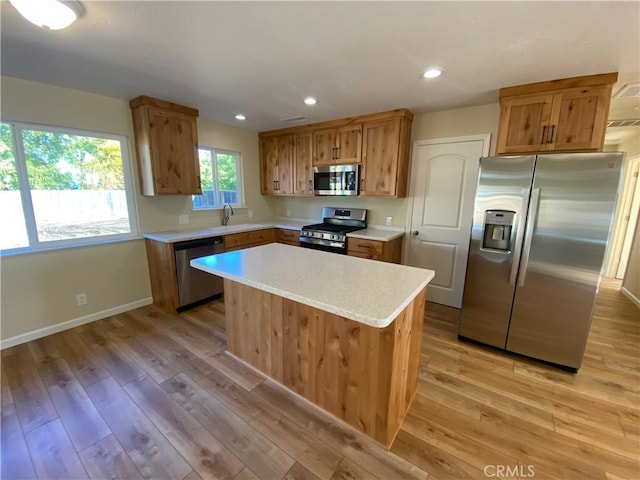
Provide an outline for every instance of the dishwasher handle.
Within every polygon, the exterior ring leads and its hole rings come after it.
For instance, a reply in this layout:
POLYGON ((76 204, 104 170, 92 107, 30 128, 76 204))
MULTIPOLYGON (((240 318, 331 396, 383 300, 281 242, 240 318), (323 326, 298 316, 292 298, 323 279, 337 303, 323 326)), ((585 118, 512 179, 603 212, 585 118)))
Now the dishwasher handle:
POLYGON ((182 250, 202 247, 206 246, 223 244, 224 241, 222 236, 217 236, 215 237, 211 237, 192 240, 177 242, 174 245, 174 251, 178 251, 182 250))

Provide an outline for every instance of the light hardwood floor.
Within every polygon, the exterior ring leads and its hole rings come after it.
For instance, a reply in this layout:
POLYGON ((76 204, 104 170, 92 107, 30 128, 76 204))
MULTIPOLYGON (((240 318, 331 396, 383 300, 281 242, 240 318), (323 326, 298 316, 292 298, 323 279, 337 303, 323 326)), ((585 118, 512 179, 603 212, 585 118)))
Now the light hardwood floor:
POLYGON ((602 286, 583 365, 577 375, 512 355, 456 340, 457 310, 428 303, 423 338, 419 391, 390 452, 225 355, 224 304, 220 300, 177 315, 166 315, 149 306, 2 351, 2 411, 1 478, 99 478, 372 479, 442 479, 523 478, 632 480, 640 478, 640 311, 618 292, 619 282, 609 281, 602 286))

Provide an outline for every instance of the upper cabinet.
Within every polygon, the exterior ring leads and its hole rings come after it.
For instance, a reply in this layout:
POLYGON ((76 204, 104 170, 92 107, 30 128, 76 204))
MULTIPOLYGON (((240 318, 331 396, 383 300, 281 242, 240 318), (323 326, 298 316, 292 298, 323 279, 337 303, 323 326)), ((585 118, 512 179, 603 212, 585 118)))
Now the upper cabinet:
POLYGON ((401 197, 406 196, 410 146, 411 124, 414 115, 405 108, 391 111, 354 117, 275 131, 260 133, 261 190, 263 194, 285 195, 313 195, 313 166, 324 165, 361 163, 360 195, 386 197, 401 197), (287 163, 289 173, 293 172, 292 190, 282 189, 282 179, 278 190, 278 178, 283 178, 276 173, 283 163, 287 163), (283 146, 278 148, 278 138, 290 138, 292 148, 291 152, 283 146), (291 162, 286 160, 292 158, 291 162))
POLYGON ((362 137, 362 124, 356 124, 330 128, 313 129, 313 165, 351 164, 356 163, 360 163, 361 159, 362 137))
POLYGON ((294 134, 283 134, 266 137, 260 139, 260 156, 261 160, 260 165, 261 189, 261 194, 284 195, 289 195, 293 193, 293 168, 294 134))
POLYGON ((197 122, 198 110, 145 96, 141 96, 129 101, 132 112, 134 131, 134 139, 140 172, 141 190, 143 195, 151 196, 159 194, 202 194, 201 188, 198 152, 197 122))
POLYGON ((313 135, 311 131, 302 131, 294 134, 294 194, 299 195, 313 195, 313 172, 312 167, 313 135))
POLYGON ((406 196, 410 144, 411 120, 406 117, 397 117, 388 119, 378 120, 364 123, 363 130, 363 145, 362 164, 360 176, 360 195, 373 196, 402 197, 406 196))
POLYGON ((501 114, 498 131, 496 154, 511 154, 562 151, 601 151, 603 147, 612 88, 617 79, 617 72, 583 77, 577 77, 500 89, 501 114))

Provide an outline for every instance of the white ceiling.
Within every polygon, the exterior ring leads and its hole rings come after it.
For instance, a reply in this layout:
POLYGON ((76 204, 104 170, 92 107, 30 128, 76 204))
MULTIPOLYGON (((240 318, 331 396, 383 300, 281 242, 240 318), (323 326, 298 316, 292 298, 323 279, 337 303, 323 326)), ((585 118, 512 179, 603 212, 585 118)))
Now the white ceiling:
MULTIPOLYGON (((7 1, 1 1, 1 74, 129 99, 144 94, 199 108, 201 117, 261 131, 290 126, 281 119, 303 115, 308 123, 403 107, 416 113, 497 102, 500 87, 574 76, 619 71, 618 89, 627 83, 640 82, 640 2, 336 2, 84 1, 85 16, 62 32, 41 30, 25 21, 7 1), (440 79, 428 81, 420 77, 425 69, 436 64, 447 71, 440 79), (319 103, 311 108, 301 102, 306 95, 314 95, 319 103), (234 115, 240 112, 247 116, 246 122, 235 121, 234 115)), ((613 104, 611 118, 640 118, 637 98, 613 104)))

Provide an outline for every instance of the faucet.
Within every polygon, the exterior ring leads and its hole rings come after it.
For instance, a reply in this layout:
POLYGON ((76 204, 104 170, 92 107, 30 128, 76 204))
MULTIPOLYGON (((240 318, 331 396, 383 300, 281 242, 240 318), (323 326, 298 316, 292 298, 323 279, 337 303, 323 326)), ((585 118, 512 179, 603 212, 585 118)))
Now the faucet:
POLYGON ((223 205, 222 212, 222 225, 225 226, 228 224, 230 216, 234 216, 234 211, 230 204, 226 203, 223 205), (227 206, 230 210, 230 214, 226 212, 227 206))

